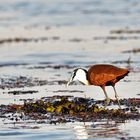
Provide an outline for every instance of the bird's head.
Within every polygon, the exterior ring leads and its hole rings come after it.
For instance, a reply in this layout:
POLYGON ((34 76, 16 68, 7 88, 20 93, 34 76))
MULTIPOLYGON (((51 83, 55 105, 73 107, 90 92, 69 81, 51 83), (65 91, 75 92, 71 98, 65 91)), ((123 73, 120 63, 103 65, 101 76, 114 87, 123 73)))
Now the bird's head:
POLYGON ((70 79, 67 84, 67 87, 71 82, 76 81, 80 81, 82 83, 86 85, 90 85, 89 84, 87 77, 87 71, 86 70, 81 68, 78 68, 74 70, 73 71, 71 75, 70 79))

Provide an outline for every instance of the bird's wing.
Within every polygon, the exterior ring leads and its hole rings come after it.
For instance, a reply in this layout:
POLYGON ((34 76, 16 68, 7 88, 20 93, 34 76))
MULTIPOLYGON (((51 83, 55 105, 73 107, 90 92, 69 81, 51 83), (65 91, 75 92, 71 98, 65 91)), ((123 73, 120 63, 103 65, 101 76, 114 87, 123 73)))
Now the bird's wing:
POLYGON ((91 84, 100 86, 107 85, 111 85, 109 84, 114 83, 118 81, 124 77, 129 71, 126 69, 119 68, 111 65, 103 64, 99 64, 101 65, 94 65, 91 67, 90 68, 88 71, 88 79, 90 83, 91 84))
POLYGON ((109 82, 110 82, 115 79, 115 78, 114 74, 110 74, 106 73, 108 74, 104 73, 100 73, 100 74, 95 73, 91 73, 90 76, 90 83, 94 85, 100 86, 105 85, 109 82))

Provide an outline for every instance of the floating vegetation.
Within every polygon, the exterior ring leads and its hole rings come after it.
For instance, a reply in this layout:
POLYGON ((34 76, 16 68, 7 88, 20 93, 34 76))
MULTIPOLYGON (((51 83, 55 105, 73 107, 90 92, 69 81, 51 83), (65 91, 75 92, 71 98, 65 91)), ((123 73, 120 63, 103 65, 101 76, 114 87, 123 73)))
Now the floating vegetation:
POLYGON ((133 48, 135 49, 123 51, 123 53, 140 53, 140 48, 133 48))
POLYGON ((134 29, 136 30, 128 29, 120 29, 118 30, 111 30, 110 33, 113 34, 140 34, 140 30, 134 29))
POLYGON ((23 95, 27 94, 31 94, 39 92, 35 90, 29 90, 25 91, 19 90, 15 90, 13 91, 9 91, 8 94, 19 95, 23 94, 23 95))
POLYGON ((79 92, 80 93, 84 93, 84 91, 80 90, 57 90, 52 92, 55 92, 53 93, 62 92, 60 93, 64 92, 75 93, 79 92))
POLYGON ((17 66, 25 66, 29 64, 27 63, 16 63, 12 62, 14 63, 8 62, 10 63, 4 63, 2 64, 1 62, 0 67, 4 67, 17 66))
MULTIPOLYGON (((16 88, 31 87, 36 86, 51 85, 63 85, 65 84, 66 86, 67 81, 65 80, 54 80, 50 81, 41 79, 34 77, 18 76, 19 77, 14 76, 16 77, 8 77, 0 78, 0 83, 1 81, 0 88, 0 89, 4 89, 9 88, 7 89, 16 88)), ((23 92, 22 90, 21 92, 23 92)))
POLYGON ((70 42, 74 42, 78 43, 86 40, 83 39, 81 38, 74 38, 69 40, 70 42))
POLYGON ((139 40, 140 38, 139 36, 97 36, 92 38, 94 39, 92 40, 107 40, 105 41, 112 40, 139 40))
POLYGON ((13 43, 26 42, 37 42, 42 41, 46 41, 49 39, 47 37, 33 38, 25 38, 17 37, 15 38, 10 38, 4 39, 0 39, 0 44, 8 43, 12 43, 15 42, 13 43))
POLYGON ((10 88, 14 88, 19 87, 17 88, 26 87, 24 86, 28 87, 35 86, 39 86, 46 85, 48 82, 45 80, 41 80, 37 78, 28 77, 24 76, 20 76, 18 77, 14 77, 8 78, 10 77, 0 78, 1 83, 0 86, 1 89, 10 88))
MULTIPOLYGON (((109 109, 104 107, 105 103, 105 101, 103 100, 99 100, 95 101, 94 99, 78 97, 68 96, 52 96, 50 97, 42 97, 41 99, 34 101, 25 100, 23 105, 18 105, 14 104, 10 105, 1 105, 0 107, 1 113, 1 117, 5 118, 8 113, 14 114, 17 113, 21 114, 15 117, 20 119, 25 118, 35 120, 48 120, 50 124, 51 123, 62 123, 78 121, 95 121, 98 119, 110 119, 115 120, 140 119, 140 115, 139 111, 140 105, 140 100, 139 98, 135 99, 136 98, 126 99, 121 99, 119 104, 123 105, 123 109, 109 109)), ((110 106, 115 105, 117 105, 117 101, 115 100, 111 100, 110 105, 110 106)), ((9 118, 18 121, 19 119, 15 119, 14 115, 7 117, 9 118)))
POLYGON ((42 65, 38 66, 31 66, 27 68, 30 69, 44 69, 49 68, 56 69, 60 69, 64 68, 67 69, 71 69, 77 67, 77 66, 63 65, 49 65, 47 64, 46 66, 46 63, 42 63, 44 62, 40 63, 42 65), (44 64, 45 64, 45 65, 44 66, 44 64))
POLYGON ((23 37, 25 38, 20 37, 10 38, 0 39, 0 44, 9 43, 15 43, 26 42, 24 43, 33 42, 42 42, 50 40, 54 40, 55 41, 60 40, 60 37, 58 36, 53 36, 49 38, 47 37, 39 37, 35 38, 31 37, 33 38, 29 38, 23 37))

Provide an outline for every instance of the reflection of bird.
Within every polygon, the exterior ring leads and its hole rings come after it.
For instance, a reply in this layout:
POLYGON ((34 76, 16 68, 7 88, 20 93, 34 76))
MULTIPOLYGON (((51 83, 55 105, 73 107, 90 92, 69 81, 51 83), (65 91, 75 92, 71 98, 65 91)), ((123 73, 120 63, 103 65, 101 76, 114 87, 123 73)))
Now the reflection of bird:
POLYGON ((103 90, 106 97, 107 104, 109 104, 110 100, 105 90, 105 86, 112 86, 114 90, 116 99, 117 99, 119 107, 120 107, 120 102, 119 102, 117 93, 115 89, 115 84, 120 80, 126 76, 129 72, 128 69, 120 68, 111 65, 105 64, 97 64, 99 65, 94 65, 90 67, 88 71, 84 70, 86 69, 78 68, 74 70, 70 79, 68 83, 66 84, 69 85, 72 81, 76 81, 77 80, 81 82, 86 85, 91 85, 100 86, 103 90))

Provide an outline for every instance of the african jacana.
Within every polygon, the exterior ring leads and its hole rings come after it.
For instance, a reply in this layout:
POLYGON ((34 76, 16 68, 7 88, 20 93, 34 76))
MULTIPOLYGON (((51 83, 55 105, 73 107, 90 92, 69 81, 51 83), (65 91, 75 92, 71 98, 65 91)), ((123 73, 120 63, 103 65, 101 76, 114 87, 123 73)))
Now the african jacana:
POLYGON ((126 76, 129 72, 129 70, 128 69, 120 68, 117 67, 112 65, 106 64, 98 64, 90 67, 88 71, 82 68, 78 68, 74 70, 68 83, 66 84, 69 85, 72 81, 76 81, 77 80, 86 85, 91 85, 100 86, 103 90, 106 97, 106 101, 108 105, 110 101, 110 100, 106 92, 105 87, 106 86, 112 86, 114 90, 116 99, 117 99, 119 107, 121 108, 120 106, 120 102, 119 102, 117 93, 115 88, 115 84, 120 80, 126 76))

